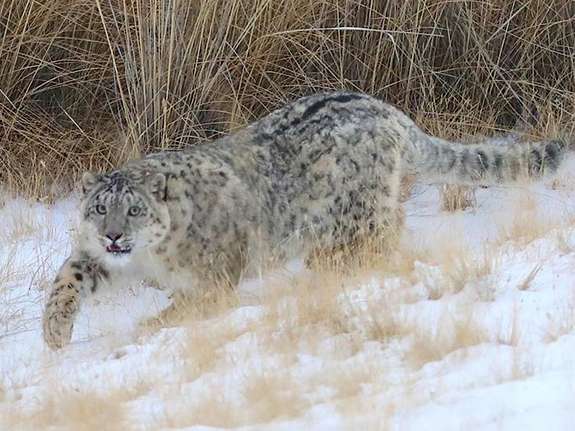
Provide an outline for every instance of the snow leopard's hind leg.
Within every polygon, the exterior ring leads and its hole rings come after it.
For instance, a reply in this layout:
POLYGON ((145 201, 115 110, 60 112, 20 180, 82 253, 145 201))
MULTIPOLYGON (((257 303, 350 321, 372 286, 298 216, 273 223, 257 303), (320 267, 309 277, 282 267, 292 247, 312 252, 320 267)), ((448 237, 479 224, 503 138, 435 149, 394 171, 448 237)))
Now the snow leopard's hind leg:
POLYGON ((380 209, 377 217, 373 217, 373 211, 367 210, 358 222, 352 223, 340 221, 336 226, 333 232, 333 245, 322 245, 314 247, 305 259, 306 267, 313 270, 345 270, 368 265, 372 262, 388 255, 397 249, 404 223, 404 213, 402 208, 392 208, 380 209))

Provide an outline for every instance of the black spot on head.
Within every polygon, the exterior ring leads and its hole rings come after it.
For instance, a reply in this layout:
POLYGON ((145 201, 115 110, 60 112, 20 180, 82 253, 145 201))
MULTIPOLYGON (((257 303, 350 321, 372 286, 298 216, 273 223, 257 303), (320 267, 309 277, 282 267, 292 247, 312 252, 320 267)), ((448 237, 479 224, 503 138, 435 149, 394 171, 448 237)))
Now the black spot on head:
POLYGON ((108 184, 106 190, 112 193, 120 193, 125 190, 131 193, 129 185, 129 180, 125 173, 119 171, 115 171, 108 175, 108 184))
POLYGON ((83 279, 83 275, 80 273, 74 273, 74 276, 77 281, 82 281, 83 279))

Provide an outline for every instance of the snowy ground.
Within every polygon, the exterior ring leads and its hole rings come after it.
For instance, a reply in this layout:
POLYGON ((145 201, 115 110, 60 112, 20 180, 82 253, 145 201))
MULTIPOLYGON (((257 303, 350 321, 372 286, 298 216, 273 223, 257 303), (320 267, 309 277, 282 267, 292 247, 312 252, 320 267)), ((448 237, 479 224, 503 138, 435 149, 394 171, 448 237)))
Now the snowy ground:
POLYGON ((196 310, 184 325, 152 332, 137 324, 167 304, 162 292, 137 285, 102 293, 86 303, 77 322, 72 345, 53 353, 43 345, 39 323, 46 286, 67 254, 75 217, 76 200, 71 199, 49 206, 8 199, 0 214, 0 429, 135 430, 236 428, 286 430, 392 429, 411 430, 508 430, 573 429, 575 410, 575 228, 575 164, 570 162, 556 180, 533 185, 478 189, 476 207, 453 215, 441 212, 437 187, 418 187, 407 205, 407 226, 401 250, 393 261, 366 273, 349 278, 305 272, 298 261, 262 280, 245 282, 239 289, 239 298, 224 298, 207 312, 196 310))

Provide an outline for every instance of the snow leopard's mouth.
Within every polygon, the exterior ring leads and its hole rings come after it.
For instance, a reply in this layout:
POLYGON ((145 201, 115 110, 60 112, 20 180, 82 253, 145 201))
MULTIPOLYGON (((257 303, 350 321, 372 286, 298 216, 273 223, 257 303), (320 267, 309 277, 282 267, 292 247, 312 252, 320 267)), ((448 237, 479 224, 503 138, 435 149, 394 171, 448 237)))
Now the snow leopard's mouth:
POLYGON ((117 244, 114 243, 107 246, 106 249, 107 252, 116 255, 123 255, 127 254, 131 252, 131 247, 122 247, 117 244))

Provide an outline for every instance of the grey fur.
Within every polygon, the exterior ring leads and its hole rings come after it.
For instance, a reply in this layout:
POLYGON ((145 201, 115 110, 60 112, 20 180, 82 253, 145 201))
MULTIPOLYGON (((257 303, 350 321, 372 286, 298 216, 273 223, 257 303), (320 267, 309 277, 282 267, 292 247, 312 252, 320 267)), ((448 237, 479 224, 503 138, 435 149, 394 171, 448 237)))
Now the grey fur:
POLYGON ((428 136, 398 109, 367 95, 349 92, 337 92, 302 98, 270 114, 240 131, 209 144, 194 146, 187 152, 165 152, 149 155, 109 174, 85 176, 80 239, 71 258, 64 264, 55 282, 44 313, 44 337, 49 347, 58 348, 69 342, 74 318, 82 295, 93 291, 103 279, 113 282, 117 272, 126 274, 131 278, 154 279, 180 292, 188 292, 222 282, 235 286, 244 274, 291 255, 344 246, 365 237, 379 235, 382 228, 400 228, 402 215, 399 206, 400 181, 404 174, 414 173, 426 179, 461 184, 488 184, 521 180, 523 175, 536 177, 556 169, 565 153, 565 145, 559 141, 506 146, 490 144, 464 145, 428 136), (118 234, 122 234, 113 245, 118 253, 106 252, 118 234))

